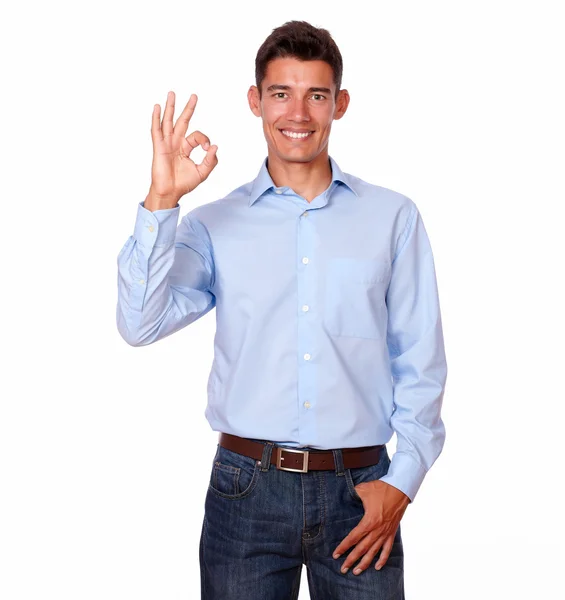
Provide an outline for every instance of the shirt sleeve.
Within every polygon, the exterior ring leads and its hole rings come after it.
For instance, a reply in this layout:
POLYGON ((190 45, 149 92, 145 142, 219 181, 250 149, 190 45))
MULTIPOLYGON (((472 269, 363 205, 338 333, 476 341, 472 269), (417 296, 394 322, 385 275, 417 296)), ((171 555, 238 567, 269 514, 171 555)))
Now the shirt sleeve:
POLYGON ((406 227, 398 243, 399 249, 392 263, 390 281, 386 299, 388 311, 388 328, 387 339, 393 383, 394 408, 390 423, 397 435, 397 446, 387 474, 380 479, 398 488, 413 501, 426 474, 442 451, 445 439, 445 428, 441 418, 441 409, 447 375, 447 368, 435 269, 431 246, 420 214, 416 206, 412 203, 406 227))
POLYGON ((214 280, 213 253, 204 227, 188 213, 177 226, 180 207, 150 211, 139 202, 133 236, 129 237, 118 256, 118 296, 116 312, 117 328, 123 339, 133 347, 151 344, 183 328, 204 315, 215 307, 216 299, 211 290, 214 280))

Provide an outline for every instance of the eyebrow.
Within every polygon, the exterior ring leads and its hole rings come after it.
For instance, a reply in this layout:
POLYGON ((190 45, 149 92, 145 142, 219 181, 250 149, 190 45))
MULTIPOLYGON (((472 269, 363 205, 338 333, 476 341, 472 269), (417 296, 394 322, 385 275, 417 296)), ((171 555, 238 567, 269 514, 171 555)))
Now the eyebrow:
MULTIPOLYGON (((274 84, 269 86, 265 91, 268 92, 278 90, 291 90, 291 86, 287 85, 278 84, 274 84)), ((331 95, 331 89, 324 87, 310 87, 307 92, 323 92, 331 95)))

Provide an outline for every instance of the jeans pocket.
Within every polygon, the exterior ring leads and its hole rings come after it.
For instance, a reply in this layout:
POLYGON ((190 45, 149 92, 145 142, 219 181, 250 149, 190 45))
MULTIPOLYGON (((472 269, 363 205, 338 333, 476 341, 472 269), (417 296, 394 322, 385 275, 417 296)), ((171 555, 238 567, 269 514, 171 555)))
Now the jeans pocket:
POLYGON ((243 498, 249 495, 254 490, 259 478, 260 472, 259 461, 252 458, 234 452, 223 447, 218 444, 216 453, 212 467, 209 484, 209 491, 220 497, 233 500, 243 498))
POLYGON ((350 468, 345 468, 345 478, 350 495, 357 502, 362 503, 361 497, 354 488, 361 483, 377 480, 387 474, 390 463, 390 459, 385 445, 379 455, 379 459, 377 463, 366 467, 350 468))
POLYGON ((387 312, 385 298, 388 286, 389 268, 387 262, 343 257, 329 259, 327 266, 324 318, 326 329, 331 336, 346 336, 373 339, 381 339, 386 336, 387 312))

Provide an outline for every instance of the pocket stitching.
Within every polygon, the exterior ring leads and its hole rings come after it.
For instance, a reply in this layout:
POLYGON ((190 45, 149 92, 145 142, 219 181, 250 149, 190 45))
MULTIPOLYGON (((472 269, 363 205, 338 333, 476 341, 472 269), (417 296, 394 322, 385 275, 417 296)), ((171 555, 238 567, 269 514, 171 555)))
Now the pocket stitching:
MULTIPOLYGON (((207 489, 216 495, 225 499, 232 500, 237 500, 245 497, 253 491, 257 484, 259 478, 260 470, 259 466, 256 461, 251 481, 249 485, 246 490, 235 495, 226 494, 217 489, 210 484, 207 489)), ((232 467, 229 465, 222 465, 222 466, 231 468, 240 470, 240 468, 232 467)))
POLYGON ((338 258, 329 259, 328 270, 330 276, 338 276, 339 279, 355 282, 369 284, 381 282, 385 280, 388 272, 388 266, 385 260, 381 260, 374 262, 369 259, 338 258))
POLYGON ((237 489, 240 471, 240 468, 229 465, 224 464, 219 461, 215 461, 213 471, 213 475, 212 479, 215 487, 218 488, 218 481, 217 474, 218 470, 222 470, 227 473, 233 475, 233 483, 234 489, 237 489))
MULTIPOLYGON (((385 259, 375 263, 367 259, 358 259, 341 257, 328 260, 325 294, 325 306, 324 321, 328 332, 335 337, 354 337, 364 339, 378 340, 383 338, 383 334, 380 330, 378 323, 372 320, 371 313, 367 312, 367 303, 370 299, 364 302, 364 306, 355 306, 355 294, 349 297, 343 295, 342 289, 352 285, 375 286, 382 288, 386 281, 389 268, 385 259), (347 321, 348 307, 353 319, 363 314, 364 322, 354 327, 352 323, 347 321)), ((385 304, 384 291, 377 310, 381 311, 385 304)))
POLYGON ((345 471, 345 477, 348 489, 350 494, 354 500, 362 503, 362 499, 358 494, 355 489, 355 485, 352 478, 351 472, 348 467, 345 471))

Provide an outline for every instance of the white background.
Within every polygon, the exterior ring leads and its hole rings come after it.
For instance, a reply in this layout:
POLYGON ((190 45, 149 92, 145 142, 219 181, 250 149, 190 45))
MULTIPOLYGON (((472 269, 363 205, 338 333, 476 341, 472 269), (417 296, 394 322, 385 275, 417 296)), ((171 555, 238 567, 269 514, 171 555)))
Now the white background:
MULTIPOLYGON (((444 449, 403 518, 406 593, 409 600, 564 598, 563 435, 564 402, 563 297, 564 157, 563 20, 558 17, 558 2, 300 2, 114 2, 27 2, 2 9, 1 177, 2 181, 2 358, 0 433, 0 596, 4 600, 92 600, 199 599, 198 546, 207 484, 217 438, 205 419, 206 383, 212 360, 215 311, 153 347, 131 348, 120 338, 115 323, 118 252, 132 233, 138 204, 150 185, 152 107, 174 89, 178 115, 192 92, 200 97, 189 131, 200 128, 218 147, 219 164, 205 184, 181 200, 181 217, 193 206, 215 200, 255 177, 267 150, 260 122, 248 108, 246 92, 254 80, 254 55, 272 29, 293 18, 329 29, 344 58, 343 86, 352 95, 348 113, 332 127, 329 150, 344 171, 410 196, 421 211, 434 250, 449 370, 443 413, 448 435, 444 449)), ((309 598, 304 570, 299 600, 309 598)))

